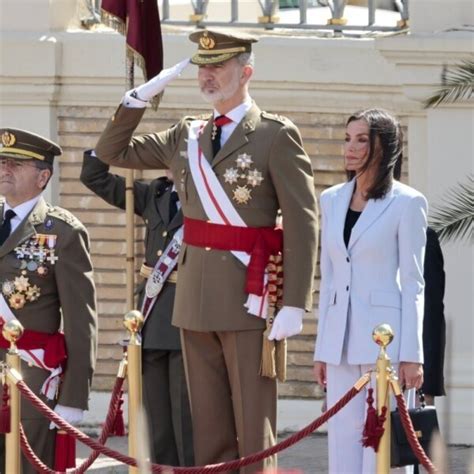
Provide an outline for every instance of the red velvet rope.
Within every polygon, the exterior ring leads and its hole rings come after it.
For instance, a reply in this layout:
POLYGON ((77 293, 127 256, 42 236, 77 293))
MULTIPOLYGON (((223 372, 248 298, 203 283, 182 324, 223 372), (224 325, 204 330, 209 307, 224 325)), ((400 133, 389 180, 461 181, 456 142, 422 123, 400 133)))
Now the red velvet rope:
MULTIPOLYGON (((101 434, 97 442, 102 445, 106 442, 112 429, 121 398, 121 391, 124 381, 124 377, 117 377, 113 389, 106 419, 103 426, 101 434)), ((55 474, 57 471, 52 470, 41 461, 35 454, 30 445, 24 432, 22 425, 20 425, 20 439, 22 452, 33 467, 38 471, 45 474, 55 474)), ((73 470, 68 470, 69 473, 74 474, 82 474, 91 466, 100 454, 100 451, 93 451, 85 461, 78 467, 73 470)))
MULTIPOLYGON (((322 415, 300 431, 279 443, 271 447, 243 458, 221 463, 204 466, 186 467, 175 467, 156 464, 151 465, 152 472, 168 472, 171 470, 176 474, 207 474, 235 470, 262 460, 275 454, 295 444, 302 439, 310 434, 323 424, 339 411, 353 398, 359 393, 364 384, 358 388, 352 387, 334 406, 329 409, 322 415)), ((65 421, 39 399, 29 388, 24 381, 18 381, 17 387, 23 396, 31 402, 44 416, 71 435, 94 450, 130 466, 137 466, 137 461, 133 458, 113 450, 97 442, 80 431, 65 421)), ((55 471, 47 470, 48 474, 57 474, 55 471)))
POLYGON ((399 411, 401 421, 408 441, 413 452, 416 456, 418 460, 429 473, 435 473, 439 472, 427 456, 418 440, 410 417, 407 408, 405 400, 402 394, 396 395, 397 404, 399 411))

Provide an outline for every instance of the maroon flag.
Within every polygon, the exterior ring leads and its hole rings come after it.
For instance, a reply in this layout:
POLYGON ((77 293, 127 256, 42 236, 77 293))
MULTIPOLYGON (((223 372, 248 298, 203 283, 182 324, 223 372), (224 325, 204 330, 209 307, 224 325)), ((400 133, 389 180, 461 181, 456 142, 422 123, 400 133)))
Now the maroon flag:
POLYGON ((118 31, 126 36, 127 54, 142 68, 145 80, 149 80, 160 72, 163 67, 163 50, 161 29, 158 9, 157 0, 102 0, 101 9, 102 22, 118 31))

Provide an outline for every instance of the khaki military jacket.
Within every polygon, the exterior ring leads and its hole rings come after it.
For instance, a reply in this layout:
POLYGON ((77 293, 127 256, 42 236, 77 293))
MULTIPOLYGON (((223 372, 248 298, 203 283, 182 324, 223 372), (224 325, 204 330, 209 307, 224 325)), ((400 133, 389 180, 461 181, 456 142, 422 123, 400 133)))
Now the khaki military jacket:
MULTIPOLYGON (((180 211, 170 220, 170 197, 173 183, 163 177, 147 182, 140 180, 135 180, 133 186, 135 214, 142 218, 146 226, 145 241, 145 263, 148 267, 153 268, 161 255, 166 249, 174 234, 183 225, 183 215, 180 211)), ((147 349, 176 350, 181 349, 179 330, 171 324, 176 284, 167 282, 160 293, 147 319, 142 332, 142 348, 147 349)), ((111 205, 125 210, 125 178, 109 172, 109 167, 97 158, 85 152, 80 178, 83 184, 111 205)), ((139 294, 138 308, 141 308, 146 280, 140 282, 137 289, 139 294)))
MULTIPOLYGON (((96 358, 97 330, 96 302, 91 261, 89 255, 89 240, 86 228, 69 212, 61 208, 51 206, 41 197, 31 212, 0 247, 0 288, 4 297, 12 312, 26 329, 55 334, 62 326, 65 336, 68 355, 66 368, 60 388, 58 402, 65 406, 87 409, 90 386, 96 358), (33 247, 38 234, 54 236, 54 257, 41 263, 37 257, 30 258, 27 254, 33 247), (11 282, 22 277, 27 279, 24 289, 11 292, 11 282), (16 250, 22 245, 27 252, 23 256, 16 250), (36 293, 35 297, 31 298, 31 292, 36 293), (14 293, 20 293, 15 300, 14 293)), ((0 219, 3 219, 3 203, 0 203, 0 219)))
MULTIPOLYGON (((252 158, 251 169, 260 172, 263 180, 251 189, 251 198, 246 202, 231 201, 248 226, 263 227, 274 226, 278 208, 282 211, 284 226, 284 304, 310 310, 312 306, 311 292, 316 261, 317 243, 317 212, 311 163, 303 148, 299 131, 288 119, 263 112, 254 104, 211 162, 214 171, 228 196, 232 199, 237 186, 247 184, 247 180, 240 178, 237 183, 228 181, 228 169, 237 169, 243 156, 252 158)), ((200 331, 245 330, 264 327, 264 321, 248 314, 244 306, 247 296, 245 292, 246 268, 229 252, 183 245, 179 261, 179 275, 173 320, 173 324, 186 329, 200 331)), ((169 129, 158 133, 132 137, 134 131, 143 116, 144 109, 134 109, 120 106, 102 134, 95 149, 98 157, 104 162, 125 168, 154 169, 170 168, 173 173, 185 217, 207 220, 191 175, 187 153, 187 136, 192 117, 186 117, 169 129)), ((209 120, 198 141, 204 154, 209 161, 212 156, 211 134, 212 124, 209 120)))

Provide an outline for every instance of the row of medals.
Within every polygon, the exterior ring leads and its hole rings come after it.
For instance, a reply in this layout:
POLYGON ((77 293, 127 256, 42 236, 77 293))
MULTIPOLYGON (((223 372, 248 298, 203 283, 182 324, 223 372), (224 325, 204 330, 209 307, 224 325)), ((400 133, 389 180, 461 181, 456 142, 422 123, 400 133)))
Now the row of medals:
POLYGON ((13 280, 7 280, 2 283, 2 293, 8 300, 10 307, 21 310, 27 301, 30 302, 36 301, 40 295, 40 288, 36 285, 32 284, 27 277, 28 272, 33 272, 40 276, 45 277, 49 271, 46 261, 53 266, 58 258, 55 254, 55 249, 57 236, 50 234, 36 234, 35 236, 14 249, 16 256, 16 267, 21 270, 21 276, 17 277, 13 280))

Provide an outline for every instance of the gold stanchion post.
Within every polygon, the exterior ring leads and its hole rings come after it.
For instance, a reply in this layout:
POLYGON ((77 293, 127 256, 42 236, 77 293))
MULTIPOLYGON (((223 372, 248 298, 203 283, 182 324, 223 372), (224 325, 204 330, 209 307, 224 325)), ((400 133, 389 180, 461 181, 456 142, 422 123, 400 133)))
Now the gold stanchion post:
MULTIPOLYGON (((6 454, 5 467, 5 472, 12 474, 20 474, 21 470, 20 443, 21 401, 20 394, 14 382, 7 377, 6 381, 8 386, 10 399, 10 421, 11 431, 5 435, 5 450, 6 454)), ((23 327, 19 321, 14 320, 5 324, 2 331, 3 337, 10 342, 10 347, 6 356, 6 361, 7 367, 21 374, 21 361, 16 343, 23 333, 23 327)))
MULTIPOLYGON (((128 421, 129 443, 129 456, 137 458, 138 428, 138 414, 142 406, 142 372, 141 349, 141 343, 139 337, 139 332, 143 324, 144 317, 138 310, 132 310, 125 315, 124 320, 124 325, 129 332, 130 338, 127 349, 128 363, 128 368, 127 372, 128 376, 128 421)), ((135 467, 129 467, 129 474, 138 474, 139 470, 135 467)))
POLYGON ((372 335, 374 342, 380 346, 380 350, 376 364, 377 407, 377 413, 380 417, 383 405, 387 407, 386 418, 383 426, 384 432, 381 438, 376 456, 376 470, 377 474, 388 474, 390 470, 390 404, 389 389, 391 370, 392 369, 390 359, 386 352, 386 347, 392 342, 394 335, 391 327, 387 324, 381 324, 374 328, 372 335))

